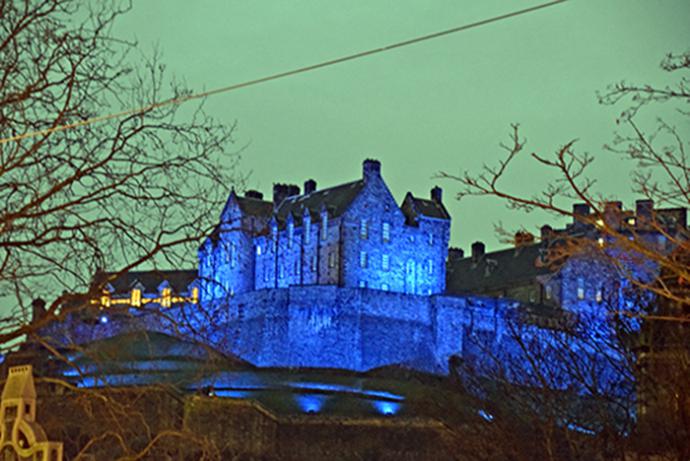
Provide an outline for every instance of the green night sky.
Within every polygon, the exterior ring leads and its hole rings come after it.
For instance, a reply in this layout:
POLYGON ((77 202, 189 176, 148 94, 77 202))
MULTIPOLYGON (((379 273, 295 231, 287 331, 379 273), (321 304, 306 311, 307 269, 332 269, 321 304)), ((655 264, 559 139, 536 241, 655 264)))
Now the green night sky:
MULTIPOLYGON (((457 184, 432 178, 438 172, 477 171, 484 162, 492 162, 501 154, 498 143, 506 139, 511 122, 520 122, 530 151, 548 152, 576 137, 580 148, 597 156, 595 175, 600 181, 600 191, 617 196, 630 207, 634 201, 627 178, 629 166, 600 148, 612 137, 619 108, 599 106, 594 92, 622 79, 638 82, 663 82, 667 78, 657 66, 666 51, 685 51, 690 45, 690 0, 574 0, 538 12, 368 58, 213 97, 206 102, 207 111, 223 121, 238 121, 237 146, 248 144, 240 167, 251 174, 248 185, 269 195, 273 181, 301 184, 308 178, 316 179, 320 188, 359 178, 364 157, 381 159, 383 176, 399 202, 408 190, 423 197, 436 182, 444 188, 446 205, 453 217, 451 244, 467 249, 472 240, 485 240, 491 250, 499 246, 493 226, 499 222, 512 229, 522 225, 531 231, 554 218, 516 213, 494 199, 454 199, 457 184)), ((362 0, 341 2, 308 0, 239 1, 139 0, 120 22, 115 34, 137 39, 144 51, 157 44, 171 73, 196 90, 224 86, 475 21, 537 4, 533 1, 463 0, 362 0)), ((513 171, 507 184, 514 190, 529 192, 540 185, 540 171, 526 162, 513 171)))

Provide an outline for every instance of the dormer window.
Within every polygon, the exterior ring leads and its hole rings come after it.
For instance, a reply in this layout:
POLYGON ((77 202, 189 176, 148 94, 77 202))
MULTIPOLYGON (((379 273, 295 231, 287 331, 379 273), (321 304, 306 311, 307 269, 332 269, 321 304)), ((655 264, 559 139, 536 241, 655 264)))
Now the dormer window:
POLYGON ((384 243, 386 243, 390 241, 390 223, 388 222, 383 222, 382 225, 382 239, 384 243))

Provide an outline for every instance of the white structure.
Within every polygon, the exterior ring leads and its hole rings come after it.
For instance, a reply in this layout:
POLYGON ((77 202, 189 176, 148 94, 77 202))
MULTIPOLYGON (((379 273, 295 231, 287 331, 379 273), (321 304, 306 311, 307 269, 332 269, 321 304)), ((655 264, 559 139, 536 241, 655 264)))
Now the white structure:
POLYGON ((36 421, 36 394, 31 365, 11 367, 2 392, 2 400, 0 406, 0 413, 2 417, 2 425, 0 431, 0 460, 63 461, 63 443, 48 441, 44 430, 36 421))

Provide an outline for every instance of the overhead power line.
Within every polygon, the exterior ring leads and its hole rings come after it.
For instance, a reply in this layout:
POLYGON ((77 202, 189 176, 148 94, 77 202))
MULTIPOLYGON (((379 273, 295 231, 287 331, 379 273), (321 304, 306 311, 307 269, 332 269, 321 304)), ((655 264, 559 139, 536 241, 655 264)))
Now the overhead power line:
POLYGON ((227 86, 157 102, 147 105, 122 111, 99 116, 80 121, 0 139, 1 144, 80 127, 108 120, 142 113, 165 106, 180 104, 185 102, 232 91, 291 76, 382 53, 475 28, 530 13, 564 3, 569 0, 556 0, 471 23, 393 43, 386 46, 367 50, 325 61, 251 80, 227 86))

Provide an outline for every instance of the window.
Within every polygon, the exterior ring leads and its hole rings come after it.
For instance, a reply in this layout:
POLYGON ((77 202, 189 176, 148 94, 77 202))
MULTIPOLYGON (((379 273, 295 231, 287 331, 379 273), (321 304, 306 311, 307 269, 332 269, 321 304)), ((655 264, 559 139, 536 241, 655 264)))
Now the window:
POLYGON ((161 305, 164 307, 170 307, 172 302, 172 292, 170 288, 163 288, 161 293, 162 297, 161 305))
POLYGON ((384 243, 390 241, 390 223, 386 222, 382 222, 382 239, 384 243))
POLYGON ((366 281, 360 280, 359 283, 359 287, 362 288, 366 288, 367 284, 366 281))
POLYGON ((311 271, 316 271, 317 262, 317 258, 316 255, 313 255, 311 259, 311 271))
POLYGON ((309 245, 310 241, 311 223, 309 218, 306 218, 304 224, 304 243, 309 245))
POLYGON ((601 287, 599 287, 596 292, 595 298, 598 303, 602 302, 603 296, 601 287))
POLYGON ((427 262, 427 270, 429 275, 432 275, 433 273, 433 262, 430 258, 427 262))
POLYGON ((584 299, 585 295, 584 284, 584 279, 580 276, 577 280, 577 298, 581 300, 584 299))
POLYGON ((545 287, 545 297, 547 300, 551 300, 552 298, 552 286, 547 284, 545 287))
POLYGON ((361 219, 360 222, 360 238, 363 239, 367 239, 368 237, 368 223, 366 219, 361 219))
POLYGON ((262 250, 260 245, 257 245, 256 248, 256 253, 259 257, 262 253, 262 250))
POLYGON ((322 240, 326 240, 328 236, 328 217, 327 213, 323 213, 322 215, 321 230, 321 238, 322 240))
POLYGON ((300 271, 299 262, 299 260, 295 260, 294 263, 294 275, 299 275, 300 271))
POLYGON ((386 291, 390 290, 389 289, 389 285, 386 283, 382 283, 381 288, 381 290, 386 291))
POLYGON ((232 268, 236 267, 237 263, 237 252, 236 243, 232 242, 230 246, 230 256, 229 254, 230 260, 230 264, 232 268))
POLYGON ((281 262, 279 265, 279 278, 284 278, 285 274, 285 268, 283 263, 281 262))
POLYGON ((390 268, 390 258, 388 254, 383 254, 382 257, 382 269, 386 271, 388 271, 390 268))
POLYGON ((335 266, 335 257, 336 255, 334 251, 333 251, 329 253, 328 258, 328 264, 329 268, 334 268, 335 266))
POLYGON ((264 282, 268 282, 269 276, 268 264, 264 266, 263 276, 264 282))
POLYGON ((434 243, 434 237, 432 232, 428 233, 428 243, 429 245, 433 245, 434 243))
POLYGON ((294 225, 291 221, 288 225, 288 248, 292 248, 294 236, 294 225))
POLYGON ((360 254, 360 266, 361 268, 365 268, 367 267, 368 257, 367 259, 367 254, 365 251, 361 251, 360 254))
POLYGON ((136 289, 132 289, 131 298, 131 303, 132 305, 137 307, 141 305, 141 291, 142 290, 134 288, 136 289))

